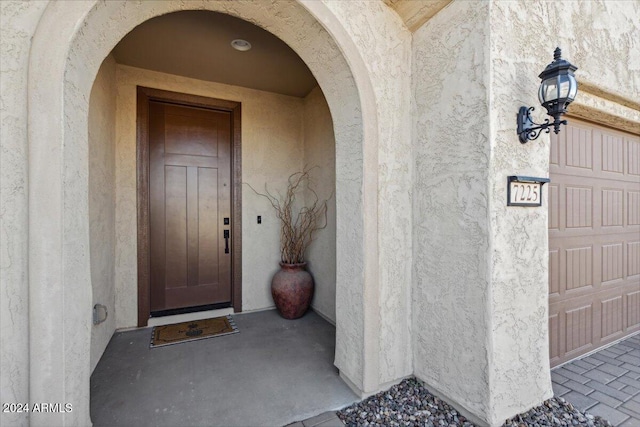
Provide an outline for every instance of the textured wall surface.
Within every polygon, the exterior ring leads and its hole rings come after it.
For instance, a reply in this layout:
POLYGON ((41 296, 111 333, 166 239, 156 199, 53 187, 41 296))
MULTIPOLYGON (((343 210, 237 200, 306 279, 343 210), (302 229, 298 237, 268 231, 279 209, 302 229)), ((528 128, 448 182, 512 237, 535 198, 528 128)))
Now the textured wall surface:
POLYGON ((488 415, 489 392, 488 351, 490 327, 488 310, 491 293, 489 281, 490 243, 488 233, 488 216, 489 206, 487 180, 490 159, 488 114, 489 77, 487 73, 489 62, 489 2, 454 1, 413 34, 414 153, 416 161, 414 187, 414 266, 413 310, 414 374, 432 388, 482 419, 488 415))
MULTIPOLYGON (((28 299, 28 214, 27 125, 27 73, 31 37, 47 2, 1 1, 0 6, 0 119, 2 125, 0 132, 0 345, 0 402, 29 402, 29 379, 28 352, 29 340, 28 299)), ((27 425, 29 415, 1 412, 0 424, 16 426, 27 425)))
MULTIPOLYGON (((490 229, 492 244, 490 309, 492 314, 490 365, 491 398, 489 413, 494 423, 537 404, 551 395, 548 359, 548 261, 547 202, 540 208, 515 208, 506 206, 506 175, 517 174, 548 177, 549 139, 546 135, 522 146, 517 140, 514 115, 521 105, 536 106, 536 118, 543 119, 537 99, 538 74, 552 60, 554 47, 561 46, 564 57, 579 67, 576 79, 600 90, 640 100, 640 3, 621 1, 504 2, 495 1, 491 8, 491 160, 489 174, 490 229)), ((636 129, 640 129, 638 111, 610 103, 594 101, 593 96, 583 91, 569 109, 583 105, 592 108, 587 119, 598 120, 602 113, 633 121, 635 116, 636 129)))
MULTIPOLYGON (((313 309, 335 324, 336 284, 336 233, 335 186, 335 141, 331 114, 321 89, 317 86, 304 99, 303 127, 304 139, 304 160, 303 165, 312 168, 311 175, 313 188, 321 201, 327 199, 327 217, 326 228, 319 230, 314 234, 315 238, 308 250, 307 255, 308 269, 313 275, 315 283, 315 291, 312 303, 313 309)), ((307 206, 315 200, 314 195, 307 191, 305 198, 307 206)))
POLYGON ((114 271, 115 239, 115 148, 116 118, 116 62, 110 54, 103 63, 96 78, 90 95, 88 123, 89 149, 89 214, 91 283, 93 303, 107 306, 108 314, 106 321, 92 327, 90 363, 92 372, 95 368, 115 329, 115 275, 114 271))
POLYGON ((566 58, 580 67, 576 75, 588 91, 579 94, 574 105, 577 115, 611 125, 638 128, 637 102, 616 103, 618 99, 637 92, 640 59, 639 6, 631 2, 453 2, 415 33, 413 71, 416 159, 414 214, 415 261, 414 316, 415 374, 484 423, 500 425, 506 418, 534 406, 551 395, 548 358, 547 311, 548 301, 547 214, 546 203, 540 208, 506 207, 506 176, 516 174, 548 177, 549 138, 545 136, 524 146, 517 142, 514 116, 520 105, 537 105, 538 73, 551 61, 554 47, 560 45, 566 58))
MULTIPOLYGON (((518 173, 547 176, 548 137, 521 146, 516 138, 514 117, 520 105, 536 105, 537 74, 549 61, 556 44, 579 69, 576 76, 593 93, 577 96, 576 111, 633 127, 638 123, 637 100, 640 87, 640 4, 626 1, 509 2, 453 1, 411 36, 396 14, 380 2, 325 2, 302 0, 298 2, 93 2, 1 2, 2 98, 1 265, 2 271, 0 389, 3 401, 61 401, 75 404, 72 414, 32 414, 33 423, 88 425, 92 293, 91 282, 88 114, 90 91, 101 63, 122 36, 147 18, 183 8, 217 9, 254 22, 282 38, 306 61, 322 88, 332 116, 336 139, 336 367, 361 390, 372 391, 413 371, 431 387, 484 421, 493 425, 549 396, 546 322, 547 240, 545 208, 506 208, 505 176, 518 173), (616 97, 636 98, 636 103, 616 104, 616 97), (31 70, 26 74, 31 37, 31 70)), ((247 234, 257 214, 267 215, 268 206, 247 198, 247 234)), ((123 252, 114 260, 126 271, 136 254, 123 252)), ((25 424, 25 418, 2 416, 2 423, 25 424)), ((276 269, 272 260, 261 260, 256 269, 276 269)), ((131 228, 131 218, 116 217, 116 225, 131 228)), ((266 292, 247 305, 265 303, 266 292)), ((130 181, 116 172, 118 187, 130 181)), ((297 130, 287 130, 301 137, 302 117, 297 130)), ((122 319, 136 317, 124 310, 122 319)))
POLYGON ((302 0, 302 4, 320 21, 330 36, 340 42, 341 54, 326 48, 318 49, 318 44, 305 56, 305 51, 294 48, 310 68, 322 89, 332 114, 336 146, 335 172, 336 176, 336 338, 335 364, 343 375, 361 390, 365 388, 365 363, 367 333, 376 326, 365 320, 367 277, 369 265, 376 257, 367 246, 372 237, 366 232, 374 226, 375 201, 370 200, 375 189, 371 178, 377 147, 377 136, 375 130, 375 107, 372 90, 363 61, 356 57, 347 63, 350 54, 357 54, 358 50, 335 15, 322 2, 302 0), (354 97, 352 90, 359 92, 354 97))
POLYGON ((365 295, 367 322, 379 326, 372 328, 371 346, 365 351, 378 354, 378 360, 370 360, 368 378, 372 385, 371 391, 381 385, 411 374, 412 364, 410 314, 411 309, 412 219, 411 211, 413 163, 411 141, 410 92, 411 66, 411 35, 399 17, 381 2, 351 1, 347 2, 327 2, 327 5, 342 22, 350 37, 357 46, 367 68, 367 73, 373 86, 378 117, 377 130, 379 137, 377 151, 377 229, 375 241, 378 253, 373 257, 378 260, 375 280, 365 280, 370 287, 377 281, 378 290, 365 295))
MULTIPOLYGON (((303 121, 304 99, 216 83, 208 82, 120 65, 118 65, 117 82, 118 92, 117 161, 117 310, 118 327, 129 327, 137 325, 136 166, 136 85, 240 102, 242 106, 242 182, 249 184, 258 191, 263 192, 265 183, 271 192, 284 192, 287 177, 292 173, 301 169, 303 165, 303 121)), ((270 292, 271 277, 278 270, 279 254, 279 222, 269 202, 252 191, 246 184, 242 189, 243 241, 242 256, 243 312, 274 307, 270 292), (256 215, 262 215, 262 224, 257 224, 256 215)))
POLYGON ((258 24, 282 38, 306 61, 323 89, 333 116, 336 139, 336 152, 341 164, 336 166, 337 214, 346 233, 336 233, 337 244, 344 256, 340 258, 337 277, 343 322, 338 322, 336 342, 336 367, 358 387, 364 388, 364 335, 376 331, 375 324, 364 323, 364 265, 375 266, 378 259, 366 259, 372 252, 364 250, 364 241, 376 237, 375 233, 365 234, 363 224, 375 225, 376 198, 371 182, 377 167, 367 164, 377 146, 377 127, 370 127, 366 136, 363 128, 377 121, 375 100, 362 58, 357 55, 349 58, 349 66, 340 52, 356 49, 337 18, 321 3, 304 6, 288 2, 51 2, 36 31, 31 50, 29 81, 29 143, 35 155, 29 158, 29 227, 41 243, 30 248, 30 318, 33 323, 30 352, 31 388, 36 390, 35 399, 75 402, 74 412, 64 414, 34 414, 35 422, 86 425, 89 419, 88 401, 89 391, 91 324, 91 303, 89 245, 87 113, 89 94, 100 64, 119 40, 137 24, 154 16, 183 8, 203 8, 223 11, 258 24), (53 372, 50 367, 63 361, 63 368, 53 372), (307 6, 323 25, 306 12, 307 6), (363 138, 372 141, 364 145, 363 138), (332 36, 324 29, 331 28, 332 36))

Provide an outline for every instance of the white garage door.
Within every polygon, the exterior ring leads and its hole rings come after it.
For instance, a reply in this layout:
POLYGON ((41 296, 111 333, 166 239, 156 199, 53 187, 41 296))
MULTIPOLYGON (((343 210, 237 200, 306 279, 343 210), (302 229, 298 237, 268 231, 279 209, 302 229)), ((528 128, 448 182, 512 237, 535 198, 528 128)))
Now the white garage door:
POLYGON ((549 306, 550 356, 552 367, 620 338, 640 330, 640 137, 570 118, 568 123, 557 136, 552 134, 551 142, 549 200, 549 306))

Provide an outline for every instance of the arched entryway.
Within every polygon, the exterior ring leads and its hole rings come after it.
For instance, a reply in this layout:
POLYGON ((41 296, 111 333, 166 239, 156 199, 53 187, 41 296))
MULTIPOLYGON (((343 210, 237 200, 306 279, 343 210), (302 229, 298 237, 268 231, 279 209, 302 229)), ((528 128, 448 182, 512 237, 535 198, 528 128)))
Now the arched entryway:
MULTIPOLYGON (((148 19, 185 8, 183 2, 53 3, 48 6, 35 35, 31 54, 29 84, 29 150, 30 332, 31 400, 50 401, 54 395, 61 402, 74 402, 74 412, 60 415, 69 424, 89 423, 89 352, 91 336, 91 297, 89 255, 88 169, 87 123, 90 92, 100 64, 116 44, 132 29, 148 19)), ((366 353, 377 357, 375 333, 377 327, 375 315, 365 323, 366 311, 377 308, 376 260, 377 218, 377 147, 375 102, 366 68, 339 22, 322 3, 202 2, 197 7, 237 16, 267 29, 291 46, 309 66, 325 94, 333 119, 336 144, 336 282, 336 366, 355 387, 365 391, 368 382, 378 380, 368 377, 371 363, 364 360, 366 353)), ((38 423, 38 414, 32 414, 32 422, 38 423)), ((48 413, 46 423, 55 422, 48 413)))

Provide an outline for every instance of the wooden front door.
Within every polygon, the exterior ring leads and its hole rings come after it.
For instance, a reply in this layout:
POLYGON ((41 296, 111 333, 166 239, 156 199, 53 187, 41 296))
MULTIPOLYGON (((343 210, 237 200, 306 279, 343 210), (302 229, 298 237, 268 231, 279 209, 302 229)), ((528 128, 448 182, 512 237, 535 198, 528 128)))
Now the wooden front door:
POLYGON ((139 194, 139 198, 148 200, 148 214, 141 224, 148 229, 146 261, 142 255, 142 269, 148 268, 148 277, 139 276, 149 284, 139 284, 139 290, 148 285, 148 293, 139 292, 139 298, 148 298, 140 306, 139 324, 145 324, 149 316, 211 308, 234 307, 234 286, 232 278, 232 239, 233 235, 232 194, 233 190, 232 155, 235 128, 233 110, 212 108, 169 100, 146 97, 138 102, 145 102, 146 118, 141 120, 143 138, 139 138, 139 144, 147 144, 142 160, 148 159, 148 168, 142 167, 142 181, 147 183, 148 194, 139 194))
POLYGON ((231 130, 230 113, 152 101, 149 106, 150 178, 150 305, 151 313, 174 309, 215 304, 231 304, 230 248, 230 142, 231 130))

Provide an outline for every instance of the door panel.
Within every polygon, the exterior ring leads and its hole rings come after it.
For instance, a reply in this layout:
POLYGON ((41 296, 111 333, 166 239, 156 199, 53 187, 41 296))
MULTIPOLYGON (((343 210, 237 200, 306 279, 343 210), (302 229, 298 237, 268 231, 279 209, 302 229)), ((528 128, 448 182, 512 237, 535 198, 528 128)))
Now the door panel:
POLYGON ((231 116, 228 112, 150 101, 149 106, 149 129, 150 271, 150 308, 152 312, 214 304, 231 305, 231 251, 225 254, 225 242, 222 231, 230 229, 230 225, 225 226, 222 219, 231 217, 230 197, 231 183, 230 164, 231 116))
POLYGON ((573 118, 560 135, 551 134, 549 204, 549 325, 551 366, 558 365, 640 330, 638 298, 640 294, 640 275, 634 267, 640 263, 640 252, 633 250, 640 242, 640 228, 635 216, 638 209, 633 201, 640 187, 640 176, 634 166, 640 161, 640 152, 635 149, 640 143, 638 136, 595 125, 573 118))

